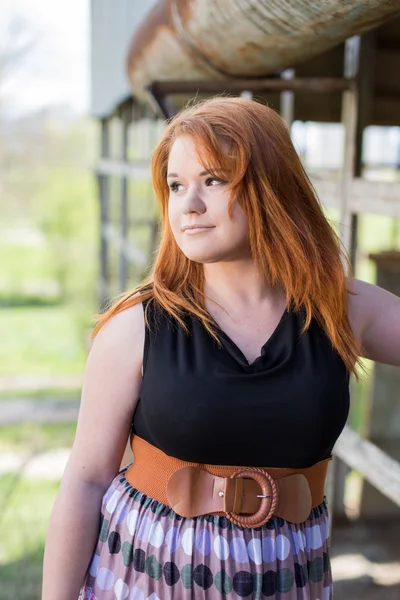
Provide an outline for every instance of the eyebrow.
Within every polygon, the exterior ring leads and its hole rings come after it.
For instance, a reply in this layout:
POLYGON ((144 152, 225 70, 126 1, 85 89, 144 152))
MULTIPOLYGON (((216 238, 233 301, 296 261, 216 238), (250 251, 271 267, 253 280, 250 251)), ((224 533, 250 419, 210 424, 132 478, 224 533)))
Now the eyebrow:
MULTIPOLYGON (((175 177, 179 177, 180 176, 176 173, 169 173, 167 176, 167 178, 175 177)), ((211 174, 207 171, 203 171, 199 174, 200 178, 201 176, 205 176, 211 174)))

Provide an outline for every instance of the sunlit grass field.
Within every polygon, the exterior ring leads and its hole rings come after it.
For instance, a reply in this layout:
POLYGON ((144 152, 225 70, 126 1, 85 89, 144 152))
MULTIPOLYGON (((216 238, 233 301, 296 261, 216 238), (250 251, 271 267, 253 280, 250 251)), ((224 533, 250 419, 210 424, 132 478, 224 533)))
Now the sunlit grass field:
POLYGON ((69 291, 67 299, 61 297, 57 265, 51 250, 34 230, 27 228, 27 240, 23 241, 24 231, 20 226, 13 231, 10 226, 0 231, 0 338, 2 342, 0 349, 0 377, 10 375, 62 375, 82 373, 87 355, 88 343, 88 333, 92 325, 92 317, 97 310, 94 285, 96 266, 95 244, 89 240, 85 246, 80 242, 70 249, 78 255, 81 249, 80 260, 73 260, 64 269, 63 276, 69 291), (33 239, 29 242, 30 234, 33 239))
POLYGON ((76 422, 46 423, 26 423, 0 426, 0 453, 18 452, 25 455, 31 455, 40 454, 56 448, 71 448, 74 437, 76 428, 76 422))
MULTIPOLYGON (((88 171, 83 182, 76 183, 76 189, 68 188, 63 175, 62 184, 66 194, 78 212, 77 222, 80 218, 86 225, 86 231, 77 231, 63 238, 63 243, 51 243, 33 221, 0 219, 0 373, 0 411, 3 403, 14 399, 50 400, 55 401, 78 400, 80 395, 77 383, 83 372, 89 348, 89 339, 93 316, 97 311, 96 282, 97 268, 97 217, 93 189, 88 182, 92 177, 88 171), (7 388, 8 382, 36 380, 49 382, 46 388, 35 386, 29 390, 26 385, 7 388), (58 387, 59 377, 63 382, 63 388, 58 387)), ((0 600, 39 600, 41 595, 41 578, 43 551, 48 519, 59 484, 58 480, 28 477, 21 467, 31 457, 60 448, 71 448, 77 423, 27 423, 21 414, 21 424, 0 426, 0 521, 2 534, 0 540, 0 600), (5 472, 5 463, 15 464, 21 465, 10 472, 5 472)), ((57 216, 61 228, 69 217, 60 207, 57 216)), ((54 190, 48 189, 49 208, 55 199, 54 190)))
POLYGON ((85 330, 84 323, 88 329, 90 325, 90 313, 87 307, 52 306, 50 307, 37 307, 3 308, 0 312, 0 337, 3 342, 0 347, 0 375, 12 375, 17 374, 36 375, 51 374, 55 375, 66 374, 78 374, 82 373, 87 354, 87 347, 85 343, 85 330))

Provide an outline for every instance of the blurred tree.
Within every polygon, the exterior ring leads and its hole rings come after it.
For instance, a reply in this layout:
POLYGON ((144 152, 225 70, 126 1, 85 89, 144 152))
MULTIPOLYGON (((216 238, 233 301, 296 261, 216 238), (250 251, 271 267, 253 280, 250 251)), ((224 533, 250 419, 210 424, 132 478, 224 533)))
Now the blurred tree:
POLYGON ((9 5, 0 4, 0 201, 4 210, 4 204, 10 205, 9 201, 12 197, 12 179, 10 169, 15 162, 16 141, 13 135, 13 130, 16 124, 7 110, 11 103, 13 85, 25 63, 28 56, 34 48, 38 39, 38 34, 22 14, 20 14, 15 6, 11 10, 9 5))
POLYGON ((38 111, 20 114, 10 109, 14 81, 25 71, 35 68, 33 56, 38 48, 39 36, 32 25, 18 11, 18 7, 0 5, 0 227, 19 229, 22 236, 26 230, 39 230, 44 236, 53 267, 53 274, 60 292, 60 300, 66 301, 80 294, 85 295, 90 287, 94 288, 96 268, 96 239, 97 217, 93 179, 90 168, 94 161, 95 147, 94 138, 96 125, 89 119, 75 116, 60 106, 48 106, 38 111))
MULTIPOLYGON (((85 164, 75 165, 68 163, 64 155, 64 161, 59 157, 56 164, 45 161, 45 182, 36 185, 31 201, 32 219, 45 236, 54 267, 54 274, 58 284, 62 301, 68 301, 81 294, 84 288, 94 290, 97 258, 96 235, 98 224, 93 177, 85 164)), ((64 144, 66 151, 76 150, 79 155, 78 145, 82 149, 82 135, 76 140, 73 126, 69 131, 64 132, 64 144)), ((51 142, 44 150, 51 152, 51 142)), ((86 123, 86 133, 90 128, 90 123, 86 123)), ((80 121, 81 131, 85 124, 80 121)))

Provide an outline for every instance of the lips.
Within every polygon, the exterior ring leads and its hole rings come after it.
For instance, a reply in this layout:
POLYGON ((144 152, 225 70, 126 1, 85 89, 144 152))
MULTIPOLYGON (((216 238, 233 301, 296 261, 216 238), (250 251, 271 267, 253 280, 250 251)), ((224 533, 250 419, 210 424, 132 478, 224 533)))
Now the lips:
POLYGON ((192 224, 194 225, 186 225, 182 227, 182 231, 184 232, 186 231, 199 229, 203 230, 206 229, 210 229, 214 227, 215 226, 211 226, 196 224, 192 224))

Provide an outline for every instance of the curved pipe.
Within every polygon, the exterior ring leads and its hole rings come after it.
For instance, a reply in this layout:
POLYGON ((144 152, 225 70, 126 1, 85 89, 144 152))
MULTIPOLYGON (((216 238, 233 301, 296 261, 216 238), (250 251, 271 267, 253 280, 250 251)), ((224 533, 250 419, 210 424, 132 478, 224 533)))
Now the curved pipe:
POLYGON ((399 0, 295 0, 202 0, 159 0, 133 35, 128 54, 128 75, 136 98, 144 98, 146 87, 154 81, 183 80, 207 80, 214 79, 264 76, 301 62, 334 47, 352 35, 362 33, 379 25, 400 13, 399 0))

